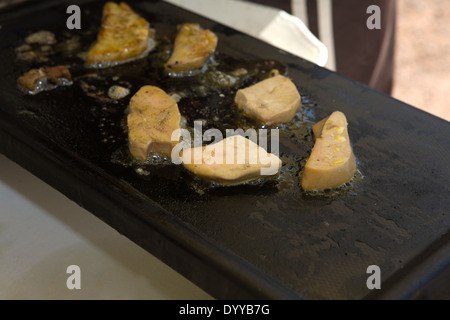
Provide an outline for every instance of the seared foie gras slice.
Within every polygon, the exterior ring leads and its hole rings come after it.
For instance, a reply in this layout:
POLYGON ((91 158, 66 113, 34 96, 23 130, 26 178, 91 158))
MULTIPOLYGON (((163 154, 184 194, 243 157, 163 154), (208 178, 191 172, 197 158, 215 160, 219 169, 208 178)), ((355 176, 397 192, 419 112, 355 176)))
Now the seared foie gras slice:
POLYGON ((151 35, 149 22, 137 14, 124 2, 117 4, 113 2, 107 2, 103 8, 102 25, 96 42, 92 48, 88 51, 86 58, 87 64, 93 67, 107 67, 126 62, 144 55, 150 50, 149 46, 151 35))
POLYGON ((173 51, 169 59, 165 64, 165 68, 168 73, 175 75, 182 75, 187 72, 201 69, 207 60, 215 51, 218 42, 218 38, 212 31, 202 29, 199 24, 191 23, 184 23, 177 28, 179 28, 178 33, 175 39, 173 51))
POLYGON ((173 146, 179 141, 172 142, 172 135, 175 130, 180 129, 180 124, 181 116, 176 102, 160 88, 153 86, 144 86, 130 99, 129 109, 129 113, 127 117, 127 122, 130 153, 136 158, 142 161, 146 160, 150 152, 161 154, 170 158, 173 146))
POLYGON ((282 163, 279 157, 274 154, 268 153, 266 150, 250 140, 237 134, 207 146, 184 149, 181 157, 181 161, 186 169, 201 178, 207 180, 223 184, 234 184, 266 176, 271 176, 277 174, 281 168, 282 163))
POLYGON ((287 77, 280 75, 276 75, 246 88, 238 90, 235 96, 235 102, 239 109, 243 110, 247 115, 267 125, 272 125, 290 122, 299 110, 301 103, 301 97, 294 83, 287 77))
POLYGON ((38 69, 32 69, 25 73, 25 74, 18 78, 18 84, 21 89, 25 92, 29 94, 34 95, 40 92, 54 89, 59 86, 68 86, 72 84, 72 77, 70 72, 68 68, 60 65, 60 66, 47 67, 43 67, 38 69))
POLYGON ((324 119, 313 126, 313 130, 316 140, 314 147, 304 169, 302 179, 302 188, 307 191, 321 191, 336 188, 343 185, 353 178, 356 172, 356 163, 349 137, 347 127, 347 120, 343 112, 335 111, 328 118, 324 119))

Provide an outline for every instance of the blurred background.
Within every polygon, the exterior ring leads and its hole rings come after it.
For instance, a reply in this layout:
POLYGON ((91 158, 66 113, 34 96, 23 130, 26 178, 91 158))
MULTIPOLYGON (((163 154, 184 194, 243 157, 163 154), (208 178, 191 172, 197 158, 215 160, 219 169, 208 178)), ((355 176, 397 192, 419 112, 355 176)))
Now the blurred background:
POLYGON ((450 121, 450 106, 447 95, 450 91, 450 0, 434 0, 430 1, 414 0, 398 0, 397 35, 393 97, 433 114, 450 121))

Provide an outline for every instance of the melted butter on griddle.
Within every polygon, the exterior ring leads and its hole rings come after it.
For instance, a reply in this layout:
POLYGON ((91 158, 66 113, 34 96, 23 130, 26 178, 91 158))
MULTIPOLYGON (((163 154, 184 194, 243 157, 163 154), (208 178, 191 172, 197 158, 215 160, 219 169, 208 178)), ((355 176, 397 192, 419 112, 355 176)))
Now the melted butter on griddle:
MULTIPOLYGON (((176 99, 183 117, 183 127, 189 130, 193 141, 193 121, 202 121, 204 131, 211 128, 218 128, 226 138, 225 130, 230 129, 271 129, 260 124, 242 114, 234 104, 234 96, 237 90, 254 84, 272 75, 274 70, 289 77, 289 69, 278 61, 266 60, 240 61, 218 51, 208 61, 203 70, 183 76, 173 77, 164 72, 164 64, 170 54, 171 39, 167 37, 158 37, 153 40, 152 48, 145 57, 112 67, 107 66, 101 69, 88 69, 77 56, 89 44, 83 43, 83 36, 76 35, 71 38, 66 36, 58 45, 53 46, 52 56, 72 60, 72 68, 76 69, 75 85, 85 94, 92 99, 92 113, 93 121, 98 123, 99 140, 105 147, 112 148, 110 161, 117 166, 131 169, 135 174, 145 179, 151 179, 158 169, 175 165, 166 157, 156 154, 150 154, 146 162, 138 161, 130 155, 128 149, 126 120, 128 99, 143 85, 150 84, 159 86, 176 99), (130 90, 130 94, 119 101, 114 101, 108 95, 108 89, 114 85, 121 85, 130 90)), ((204 181, 187 173, 179 180, 200 195, 215 189, 243 188, 266 188, 281 193, 297 193, 301 190, 299 177, 308 155, 314 144, 310 130, 315 121, 315 111, 318 107, 314 100, 299 89, 302 100, 301 109, 290 123, 275 127, 280 130, 280 157, 283 162, 282 168, 277 175, 226 186, 220 184, 204 181)), ((322 192, 309 193, 301 192, 304 199, 331 199, 343 194, 356 195, 359 183, 364 177, 359 170, 354 178, 347 184, 339 188, 322 192)))

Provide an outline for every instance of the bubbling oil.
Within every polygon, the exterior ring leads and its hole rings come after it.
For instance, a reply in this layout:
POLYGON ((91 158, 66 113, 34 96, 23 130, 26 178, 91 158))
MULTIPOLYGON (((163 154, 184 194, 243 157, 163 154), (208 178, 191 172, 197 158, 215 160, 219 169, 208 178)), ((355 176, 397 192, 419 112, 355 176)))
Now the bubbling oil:
MULTIPOLYGON (((258 188, 269 188, 280 193, 301 193, 305 199, 328 199, 343 195, 357 195, 358 185, 363 178, 362 173, 358 170, 353 179, 346 184, 338 188, 321 192, 307 192, 301 189, 301 177, 304 166, 314 145, 314 139, 310 128, 318 121, 314 115, 319 105, 299 87, 302 107, 291 122, 270 127, 249 118, 238 109, 234 102, 234 97, 238 89, 247 87, 276 74, 281 74, 289 77, 288 67, 277 61, 271 59, 242 61, 217 51, 207 62, 201 70, 184 75, 180 74, 174 75, 165 72, 164 65, 170 55, 171 41, 168 37, 154 35, 145 54, 138 59, 120 65, 108 66, 96 66, 96 69, 79 66, 75 82, 84 94, 92 99, 94 107, 91 108, 93 118, 98 122, 99 138, 103 145, 110 145, 112 149, 110 162, 120 167, 129 169, 140 177, 147 179, 151 178, 156 169, 175 165, 166 155, 150 153, 145 162, 133 158, 129 151, 127 136, 127 108, 130 97, 142 86, 148 84, 157 85, 167 92, 177 102, 182 118, 181 127, 188 130, 194 138, 194 121, 201 121, 203 132, 212 128, 217 129, 226 137, 227 129, 247 131, 249 129, 261 130, 266 129, 269 133, 267 141, 271 141, 269 132, 274 129, 279 131, 279 156, 282 161, 282 167, 276 175, 264 177, 227 185, 201 179, 184 170, 185 176, 180 180, 187 184, 189 188, 201 195, 212 190, 223 189, 228 190, 241 187, 258 188), (130 91, 130 95, 118 100, 113 99, 107 94, 112 85, 119 85, 130 91)), ((72 56, 83 54, 79 36, 74 43, 74 50, 67 50, 63 46, 54 48, 72 56)), ((202 140, 202 146, 210 143, 202 140)), ((269 144, 266 151, 271 152, 269 144)))

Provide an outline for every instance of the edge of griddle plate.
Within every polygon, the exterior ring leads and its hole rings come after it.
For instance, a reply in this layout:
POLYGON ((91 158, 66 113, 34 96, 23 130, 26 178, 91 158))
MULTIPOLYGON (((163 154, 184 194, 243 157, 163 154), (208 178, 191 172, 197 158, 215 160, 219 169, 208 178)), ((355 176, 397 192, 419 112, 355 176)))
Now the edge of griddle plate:
POLYGON ((249 264, 236 255, 201 236, 177 218, 124 182, 110 176, 100 168, 94 166, 70 151, 65 150, 45 139, 0 110, 0 152, 90 212, 177 271, 217 299, 303 299, 300 295, 249 264))
MULTIPOLYGON (((90 212, 177 271, 217 299, 267 299, 280 300, 303 299, 301 295, 258 270, 229 251, 213 243, 202 237, 164 209, 125 183, 114 178, 70 152, 48 142, 37 133, 25 128, 17 121, 0 111, 0 152, 90 212), (109 184, 109 188, 104 187, 109 184)), ((447 233, 412 260, 403 268, 382 283, 382 290, 375 290, 364 299, 388 300, 427 299, 429 293, 433 298, 436 294, 428 292, 428 284, 450 278, 450 233, 447 233)))
POLYGON ((401 269, 381 284, 382 289, 373 291, 365 299, 390 300, 442 300, 450 300, 450 231, 434 242, 410 261, 401 269))

